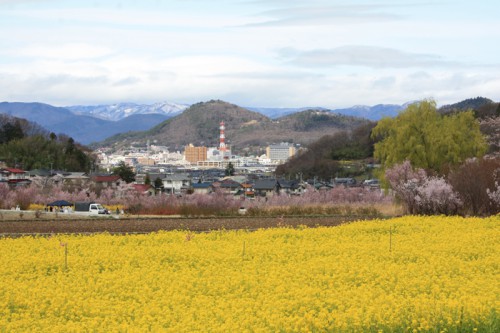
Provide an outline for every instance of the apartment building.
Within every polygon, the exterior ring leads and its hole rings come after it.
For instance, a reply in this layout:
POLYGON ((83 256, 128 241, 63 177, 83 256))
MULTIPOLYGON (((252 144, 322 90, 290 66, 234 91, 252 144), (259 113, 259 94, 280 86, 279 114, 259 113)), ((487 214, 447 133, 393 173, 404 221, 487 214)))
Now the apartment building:
POLYGON ((271 145, 266 148, 266 152, 267 158, 271 160, 271 162, 283 162, 295 155, 296 151, 296 149, 294 145, 289 143, 281 143, 279 144, 271 145))
POLYGON ((184 153, 185 159, 185 160, 191 163, 195 164, 200 161, 206 161, 207 159, 207 147, 202 146, 200 147, 196 147, 191 144, 187 146, 186 145, 184 153))

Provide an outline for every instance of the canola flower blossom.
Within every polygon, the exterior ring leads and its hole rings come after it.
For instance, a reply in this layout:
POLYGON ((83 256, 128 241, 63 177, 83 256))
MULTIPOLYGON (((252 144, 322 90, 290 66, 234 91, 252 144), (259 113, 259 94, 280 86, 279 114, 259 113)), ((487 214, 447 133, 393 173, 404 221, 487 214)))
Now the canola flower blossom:
POLYGON ((0 332, 147 332, 420 332, 498 332, 500 325, 498 310, 500 290, 499 282, 499 215, 487 218, 431 217, 405 217, 388 220, 362 221, 331 228, 281 228, 253 231, 215 231, 208 233, 192 233, 185 231, 165 232, 143 235, 56 235, 48 237, 3 238, 0 244, 0 332))

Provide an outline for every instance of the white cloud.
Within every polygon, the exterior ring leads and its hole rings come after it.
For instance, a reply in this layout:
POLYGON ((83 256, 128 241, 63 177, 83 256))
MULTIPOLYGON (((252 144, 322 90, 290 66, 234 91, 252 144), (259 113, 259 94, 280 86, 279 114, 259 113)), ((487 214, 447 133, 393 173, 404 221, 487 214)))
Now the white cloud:
POLYGON ((307 5, 302 4, 299 6, 291 6, 287 4, 281 8, 264 11, 259 14, 261 22, 249 24, 255 26, 286 26, 309 25, 335 25, 341 23, 356 24, 388 21, 402 19, 401 15, 396 14, 390 11, 394 6, 375 4, 370 5, 364 4, 331 5, 324 2, 317 4, 309 2, 307 5))
POLYGON ((401 103, 411 100, 429 97, 441 98, 451 103, 479 94, 500 101, 500 67, 497 60, 500 25, 493 14, 495 8, 491 3, 487 12, 476 5, 465 2, 453 3, 416 0, 407 5, 360 1, 328 0, 295 1, 291 0, 245 1, 216 0, 209 2, 199 0, 158 2, 138 1, 0 1, 0 100, 34 100, 62 105, 134 101, 145 102, 168 100, 191 103, 214 98, 227 99, 234 104, 293 107, 307 105, 338 107, 356 104, 401 103))
POLYGON ((9 50, 6 54, 25 57, 40 59, 46 58, 50 59, 69 60, 90 59, 99 58, 111 55, 113 52, 109 47, 92 45, 81 43, 70 43, 62 45, 42 44, 32 45, 19 49, 9 50))
POLYGON ((313 67, 348 66, 364 66, 374 68, 394 68, 425 67, 444 66, 457 65, 452 62, 444 60, 439 55, 423 54, 414 54, 394 49, 374 46, 356 45, 351 46, 344 46, 331 49, 322 49, 307 51, 299 51, 291 49, 285 49, 281 51, 281 55, 288 59, 292 63, 300 66, 313 67))

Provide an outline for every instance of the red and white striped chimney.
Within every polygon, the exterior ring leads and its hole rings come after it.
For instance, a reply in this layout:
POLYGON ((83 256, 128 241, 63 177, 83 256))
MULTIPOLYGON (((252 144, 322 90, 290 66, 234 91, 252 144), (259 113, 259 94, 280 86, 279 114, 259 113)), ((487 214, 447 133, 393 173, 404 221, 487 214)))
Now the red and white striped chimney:
POLYGON ((225 135, 224 130, 225 132, 225 126, 224 121, 221 121, 220 124, 220 138, 219 151, 221 151, 225 152, 227 150, 225 142, 225 135))

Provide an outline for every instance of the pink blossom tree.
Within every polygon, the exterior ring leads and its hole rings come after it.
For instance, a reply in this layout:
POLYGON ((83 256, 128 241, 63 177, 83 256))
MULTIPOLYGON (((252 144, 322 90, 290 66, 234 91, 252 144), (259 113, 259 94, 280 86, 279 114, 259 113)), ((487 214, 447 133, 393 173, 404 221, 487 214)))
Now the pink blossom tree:
POLYGON ((418 204, 416 200, 418 192, 418 188, 426 181, 427 177, 425 170, 419 169, 414 170, 410 162, 407 160, 401 164, 397 164, 386 170, 385 175, 386 178, 397 199, 402 203, 408 213, 413 214, 419 213, 418 204))
POLYGON ((421 185, 416 188, 415 204, 418 212, 422 214, 432 215, 433 214, 443 214, 448 215, 457 214, 458 210, 462 206, 462 202, 459 197, 450 184, 440 177, 430 177, 424 181, 421 185))

